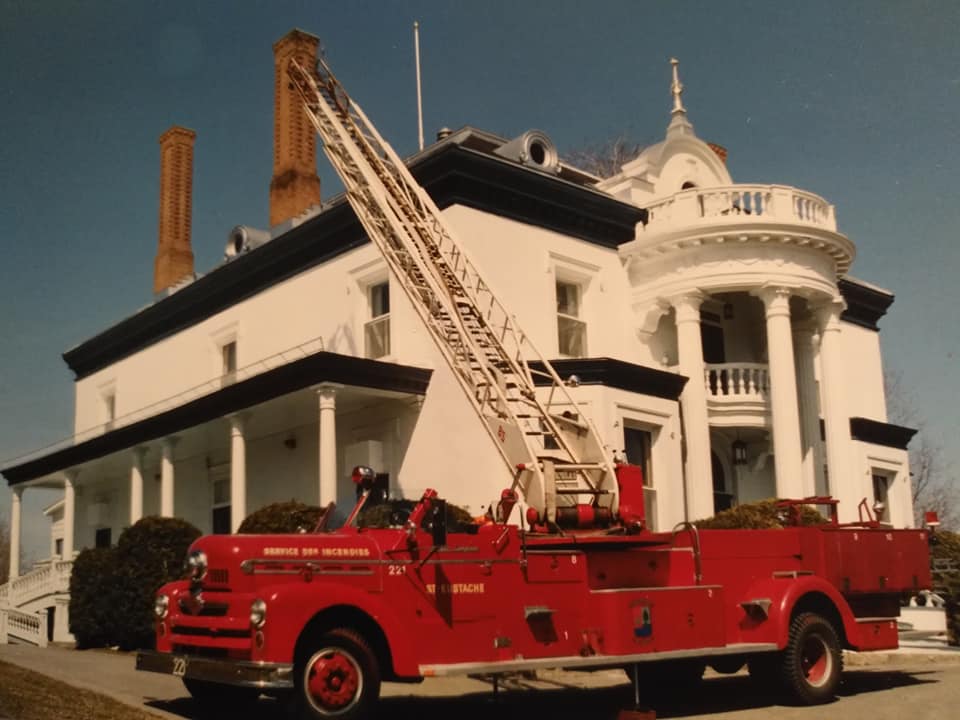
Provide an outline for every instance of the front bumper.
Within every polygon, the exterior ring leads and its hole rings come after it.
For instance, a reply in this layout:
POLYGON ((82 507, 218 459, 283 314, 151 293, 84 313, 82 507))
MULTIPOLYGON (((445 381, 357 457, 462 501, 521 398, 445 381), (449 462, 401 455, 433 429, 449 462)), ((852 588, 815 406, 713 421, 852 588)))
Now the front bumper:
POLYGON ((193 655, 162 653, 150 651, 142 651, 137 654, 136 669, 221 684, 273 690, 285 690, 293 688, 293 668, 291 664, 216 659, 193 655))

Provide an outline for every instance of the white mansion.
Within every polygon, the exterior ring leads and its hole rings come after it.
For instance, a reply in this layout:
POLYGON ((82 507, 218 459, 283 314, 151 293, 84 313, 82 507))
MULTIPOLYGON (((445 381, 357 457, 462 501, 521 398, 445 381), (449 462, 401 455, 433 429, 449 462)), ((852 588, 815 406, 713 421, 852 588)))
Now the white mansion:
MULTIPOLYGON (((725 163, 726 150, 698 139, 684 109, 674 65, 673 108, 666 136, 604 180, 562 163, 547 136, 534 131, 511 141, 471 128, 445 133, 407 164, 435 201, 494 291, 562 376, 578 376, 574 392, 613 453, 643 466, 651 525, 661 531, 742 502, 771 497, 836 496, 842 521, 856 519, 861 501, 895 527, 913 524, 906 446, 914 431, 887 423, 878 326, 894 296, 850 276, 855 244, 838 230, 834 206, 808 191, 786 186, 734 184, 725 163)), ((478 515, 510 484, 501 460, 433 343, 343 197, 320 200, 314 135, 284 82, 276 90, 275 157, 270 231, 236 228, 224 262, 202 276, 193 276, 189 233, 193 132, 176 127, 163 135, 160 234, 156 301, 65 353, 64 360, 76 375, 74 440, 0 469, 13 491, 11 581, 0 589, 0 640, 68 639, 65 593, 76 550, 115 542, 122 529, 146 515, 180 516, 206 532, 232 532, 251 511, 276 501, 353 504, 350 467, 366 463, 383 475, 392 495, 415 496, 429 486, 478 515), (19 566, 20 497, 34 487, 64 488, 64 499, 47 509, 53 524, 51 558, 25 574, 19 566)), ((278 82, 287 59, 316 53, 316 38, 294 30, 275 45, 278 82)))

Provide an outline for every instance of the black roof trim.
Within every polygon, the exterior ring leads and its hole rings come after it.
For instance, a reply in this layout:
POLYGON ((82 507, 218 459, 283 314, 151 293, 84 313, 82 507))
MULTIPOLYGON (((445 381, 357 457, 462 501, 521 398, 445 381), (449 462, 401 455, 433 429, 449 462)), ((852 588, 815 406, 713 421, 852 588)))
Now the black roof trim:
MULTIPOLYGON (((369 242, 349 205, 341 198, 316 216, 249 253, 241 255, 66 352, 62 357, 79 380, 168 336, 174 334, 280 282, 369 242)), ((636 223, 646 221, 646 211, 587 188, 510 162, 452 144, 418 156, 410 169, 441 209, 458 203, 566 234, 611 249, 634 238, 636 223)))
MULTIPOLYGON (((571 375, 577 375, 582 385, 603 385, 641 394, 672 400, 678 399, 688 378, 682 375, 606 357, 599 358, 559 359, 550 361, 557 373, 562 379, 566 379, 571 375)), ((535 381, 539 386, 549 384, 545 378, 535 377, 535 381)), ((543 370, 543 366, 538 363, 531 363, 531 368, 543 370)))
POLYGON ((847 304, 847 309, 841 314, 841 319, 868 329, 879 331, 877 323, 885 314, 894 301, 894 295, 887 292, 858 282, 848 278, 838 280, 838 288, 847 304))
POLYGON ((15 466, 4 468, 1 473, 11 485, 23 482, 63 470, 105 455, 178 432, 214 419, 321 382, 336 382, 346 385, 417 394, 425 394, 432 374, 431 370, 326 352, 319 352, 309 356, 228 386, 171 410, 129 425, 123 426, 91 439, 15 466))
POLYGON ((877 445, 906 450, 909 442, 918 431, 915 429, 860 417, 851 417, 850 422, 850 431, 853 439, 877 445))

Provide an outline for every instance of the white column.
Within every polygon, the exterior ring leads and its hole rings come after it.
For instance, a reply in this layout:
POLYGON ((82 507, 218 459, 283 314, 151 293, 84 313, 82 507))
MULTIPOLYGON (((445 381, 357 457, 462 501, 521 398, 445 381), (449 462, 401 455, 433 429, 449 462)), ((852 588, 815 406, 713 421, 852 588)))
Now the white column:
POLYGON ((73 561, 75 529, 75 484, 79 474, 79 470, 70 470, 64 473, 64 484, 63 549, 62 560, 73 561))
POLYGON ((10 553, 9 564, 9 579, 11 581, 19 576, 19 570, 21 530, 21 507, 23 487, 12 487, 11 492, 10 541, 9 546, 10 553))
POLYGON ((847 406, 845 369, 840 334, 841 330, 840 317, 845 305, 839 300, 823 306, 819 309, 820 331, 821 335, 820 352, 823 411, 825 428, 828 478, 827 491, 840 501, 839 510, 841 521, 849 521, 857 518, 857 506, 862 496, 856 477, 850 466, 849 457, 851 451, 849 417, 847 406))
POLYGON ((130 488, 130 526, 139 521, 143 516, 143 489, 144 459, 147 448, 139 446, 134 448, 131 453, 130 488))
POLYGON ((247 413, 238 413, 229 416, 231 440, 231 531, 235 534, 246 516, 246 454, 245 431, 247 413))
POLYGON ((820 416, 814 364, 814 342, 815 328, 808 322, 793 327, 794 355, 796 367, 802 443, 802 483, 804 496, 812 496, 825 492, 823 472, 823 456, 819 420, 820 416))
POLYGON ((711 452, 703 354, 700 324, 700 307, 705 297, 699 293, 691 293, 671 299, 676 317, 679 369, 688 379, 680 398, 683 415, 683 431, 686 448, 685 473, 685 518, 692 521, 714 515, 711 452))
POLYGON ((774 454, 777 496, 783 498, 798 498, 803 496, 801 442, 795 367, 789 307, 790 292, 786 287, 762 288, 757 294, 764 303, 766 311, 766 321, 774 454))
POLYGON ((316 390, 319 401, 319 504, 322 508, 332 501, 336 501, 337 491, 336 395, 338 388, 343 386, 328 383, 318 386, 316 390))
POLYGON ((161 446, 161 477, 160 500, 160 517, 174 517, 174 503, 175 477, 173 456, 175 447, 179 438, 172 436, 163 439, 161 446))

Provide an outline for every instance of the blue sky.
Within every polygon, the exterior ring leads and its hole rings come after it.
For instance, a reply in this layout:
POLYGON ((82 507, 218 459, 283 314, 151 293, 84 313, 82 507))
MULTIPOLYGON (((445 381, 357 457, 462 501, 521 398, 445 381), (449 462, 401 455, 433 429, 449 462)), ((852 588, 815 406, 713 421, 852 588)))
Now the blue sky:
MULTIPOLYGON (((0 0, 0 430, 0 461, 71 434, 73 381, 60 353, 150 302, 157 233, 160 134, 173 123, 196 129, 193 242, 198 271, 218 263, 230 227, 241 223, 265 228, 272 157, 272 43, 294 26, 318 35, 335 72, 402 156, 417 149, 411 23, 420 20, 426 135, 469 124, 511 137, 536 126, 553 139, 563 153, 625 134, 641 145, 661 139, 669 117, 669 57, 678 56, 689 115, 700 137, 727 146, 734 181, 793 185, 817 193, 836 205, 840 227, 858 246, 855 276, 895 291, 897 300, 881 323, 885 365, 901 374, 933 440, 945 446, 945 460, 960 469, 960 450, 951 446, 960 418, 960 314, 957 171, 960 166, 960 4, 946 0, 844 2, 540 1, 438 2, 193 2, 0 0)), ((36 491, 26 493, 27 512, 34 512, 53 497, 36 491)), ((319 162, 325 197, 337 186, 322 156, 319 162)), ((26 530, 29 548, 44 542, 44 522, 26 530)), ((0 515, 9 509, 9 492, 0 489, 0 515)))

